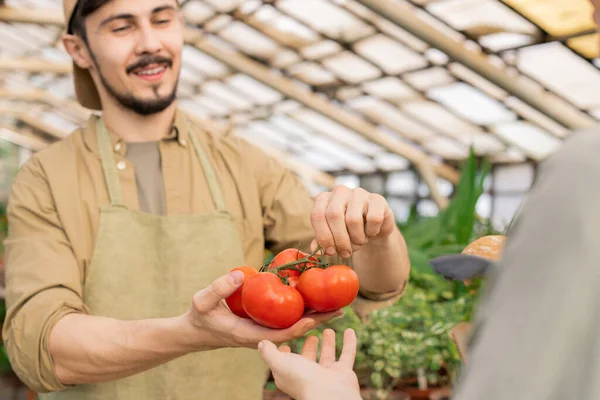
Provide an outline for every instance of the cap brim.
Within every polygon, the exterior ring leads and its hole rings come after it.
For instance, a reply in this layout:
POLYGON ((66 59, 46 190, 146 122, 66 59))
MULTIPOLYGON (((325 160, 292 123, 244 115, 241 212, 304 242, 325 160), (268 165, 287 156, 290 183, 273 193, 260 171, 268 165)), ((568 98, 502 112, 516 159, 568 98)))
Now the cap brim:
POLYGON ((75 91, 77 99, 83 107, 93 110, 101 110, 102 107, 99 95, 94 82, 88 70, 79 68, 74 62, 73 65, 73 74, 75 91))

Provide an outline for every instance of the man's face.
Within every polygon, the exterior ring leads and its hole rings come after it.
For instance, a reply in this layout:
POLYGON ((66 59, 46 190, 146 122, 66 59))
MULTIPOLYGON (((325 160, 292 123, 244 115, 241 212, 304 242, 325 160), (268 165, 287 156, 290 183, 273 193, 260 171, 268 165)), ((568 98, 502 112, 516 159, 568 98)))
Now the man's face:
POLYGON ((139 114, 146 115, 160 112, 172 104, 175 98, 181 64, 181 56, 183 45, 183 24, 176 0, 114 0, 99 9, 86 19, 87 38, 92 66, 91 71, 102 99, 111 98, 127 108, 139 114))

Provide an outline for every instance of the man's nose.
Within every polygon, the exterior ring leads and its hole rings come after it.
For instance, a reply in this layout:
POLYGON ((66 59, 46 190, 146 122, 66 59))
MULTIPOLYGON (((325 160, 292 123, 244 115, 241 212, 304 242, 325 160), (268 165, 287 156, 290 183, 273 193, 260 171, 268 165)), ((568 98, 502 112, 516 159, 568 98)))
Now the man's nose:
POLYGON ((154 31, 150 25, 144 24, 139 30, 139 36, 137 46, 137 51, 139 54, 148 53, 152 54, 157 52, 162 49, 162 44, 158 34, 154 31))

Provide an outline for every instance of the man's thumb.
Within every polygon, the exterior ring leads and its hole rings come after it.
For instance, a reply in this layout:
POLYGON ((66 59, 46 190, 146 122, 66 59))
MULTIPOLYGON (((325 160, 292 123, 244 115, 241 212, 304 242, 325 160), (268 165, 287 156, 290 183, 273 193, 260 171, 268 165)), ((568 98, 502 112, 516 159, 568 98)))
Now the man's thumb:
POLYGON ((238 270, 216 279, 209 286, 195 294, 193 300, 195 308, 199 312, 207 312, 217 307, 221 300, 225 299, 232 295, 242 284, 244 280, 244 273, 238 270))

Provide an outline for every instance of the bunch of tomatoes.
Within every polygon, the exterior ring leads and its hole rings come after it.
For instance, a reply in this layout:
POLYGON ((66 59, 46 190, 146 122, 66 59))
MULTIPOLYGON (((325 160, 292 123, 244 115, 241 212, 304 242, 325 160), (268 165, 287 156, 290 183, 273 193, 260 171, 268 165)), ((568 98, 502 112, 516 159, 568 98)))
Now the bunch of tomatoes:
POLYGON ((331 265, 326 263, 323 258, 316 256, 318 249, 312 255, 293 248, 282 251, 275 256, 270 263, 265 264, 259 271, 253 268, 245 266, 232 269, 244 272, 244 284, 225 301, 233 313, 242 318, 250 318, 260 325, 275 329, 288 328, 300 320, 306 311, 328 312, 340 309, 350 304, 358 296, 359 286, 358 276, 353 269, 345 265, 331 265))

